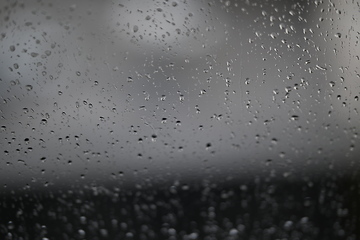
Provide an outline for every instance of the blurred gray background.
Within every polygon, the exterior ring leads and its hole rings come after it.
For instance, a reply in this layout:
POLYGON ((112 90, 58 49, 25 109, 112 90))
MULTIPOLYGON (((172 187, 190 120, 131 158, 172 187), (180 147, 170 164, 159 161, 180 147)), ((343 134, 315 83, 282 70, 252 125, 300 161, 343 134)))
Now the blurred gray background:
POLYGON ((252 1, 33 1, 0 1, 0 114, 1 136, 0 191, 22 188, 33 189, 46 187, 69 186, 93 182, 147 183, 172 179, 196 179, 207 178, 222 181, 259 175, 272 177, 302 179, 330 173, 356 175, 359 171, 359 99, 360 94, 359 55, 359 7, 355 2, 281 1, 266 2, 252 1))

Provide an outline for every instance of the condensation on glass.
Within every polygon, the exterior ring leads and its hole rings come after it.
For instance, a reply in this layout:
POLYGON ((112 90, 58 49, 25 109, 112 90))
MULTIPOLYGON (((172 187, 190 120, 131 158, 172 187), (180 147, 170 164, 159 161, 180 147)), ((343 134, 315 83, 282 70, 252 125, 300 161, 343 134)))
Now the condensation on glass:
MULTIPOLYGON (((168 1, 95 1, 31 1, 1 1, 0 6, 0 143, 1 148, 0 177, 0 190, 5 194, 57 191, 83 191, 84 187, 96 195, 119 194, 113 188, 134 192, 171 185, 169 192, 177 190, 186 191, 192 188, 222 190, 216 185, 231 182, 236 189, 229 196, 237 196, 238 204, 248 204, 242 194, 248 191, 245 182, 252 182, 257 197, 256 184, 263 181, 271 185, 263 189, 265 195, 272 193, 271 181, 311 185, 318 180, 320 192, 322 181, 344 177, 354 182, 358 178, 360 153, 359 142, 360 51, 359 44, 359 4, 355 1, 168 1)), ((270 224, 265 236, 281 236, 280 232, 288 233, 309 223, 309 217, 303 216, 295 220, 280 221, 281 231, 270 224)), ((240 236, 253 236, 251 231, 245 230, 247 222, 225 224, 226 234, 217 236, 224 239, 236 239, 240 236)), ((182 239, 202 239, 208 233, 204 230, 182 233, 173 227, 166 229, 166 237, 177 236, 182 239)), ((334 234, 342 239, 355 239, 343 229, 354 229, 340 221, 334 234)), ((124 230, 123 238, 140 238, 134 231, 125 231, 126 226, 114 218, 110 224, 124 230)), ((338 217, 349 217, 348 209, 340 206, 336 209, 338 217)), ((98 234, 104 238, 112 236, 106 228, 97 226, 98 234)), ((79 239, 87 237, 84 229, 74 231, 79 239)), ((211 219, 212 210, 210 205, 205 215, 211 219)), ((64 202, 73 202, 69 196, 63 196, 64 202)), ((207 225, 209 232, 215 231, 216 226, 207 225)), ((155 238, 163 233, 159 230, 151 235, 155 238)))

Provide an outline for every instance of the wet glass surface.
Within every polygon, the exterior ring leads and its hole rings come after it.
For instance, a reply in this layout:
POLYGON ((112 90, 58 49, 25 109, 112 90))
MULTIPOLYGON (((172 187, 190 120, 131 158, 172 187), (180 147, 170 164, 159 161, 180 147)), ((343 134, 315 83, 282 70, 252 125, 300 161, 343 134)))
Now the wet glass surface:
POLYGON ((359 101, 360 92, 359 3, 355 1, 334 2, 328 1, 137 1, 32 1, 0 1, 0 142, 1 150, 0 173, 0 216, 0 236, 6 239, 289 239, 358 239, 359 207, 359 101))

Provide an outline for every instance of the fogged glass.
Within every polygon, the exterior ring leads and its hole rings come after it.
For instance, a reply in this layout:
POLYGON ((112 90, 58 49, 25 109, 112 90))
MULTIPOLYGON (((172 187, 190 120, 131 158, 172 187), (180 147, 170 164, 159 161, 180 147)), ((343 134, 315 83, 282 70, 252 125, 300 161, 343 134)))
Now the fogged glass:
MULTIPOLYGON (((300 239, 306 235, 308 239, 325 238, 354 239, 356 222, 348 211, 358 209, 359 179, 359 100, 360 91, 359 4, 355 1, 146 1, 34 1, 0 1, 0 113, 1 137, 0 188, 4 196, 4 207, 10 203, 9 196, 16 194, 19 204, 26 201, 23 196, 47 196, 48 206, 57 206, 47 194, 52 193, 65 204, 75 204, 76 200, 60 193, 71 191, 81 195, 83 191, 115 200, 109 205, 116 209, 119 194, 135 194, 149 190, 170 193, 145 201, 149 210, 153 201, 181 199, 177 206, 185 212, 200 208, 194 202, 201 198, 221 214, 213 227, 199 219, 179 214, 164 217, 167 225, 150 214, 146 231, 138 214, 126 215, 124 223, 138 219, 132 230, 114 215, 101 227, 85 223, 80 209, 74 220, 68 219, 69 224, 93 226, 94 231, 68 226, 60 238, 113 237, 145 239, 204 239, 212 234, 221 239, 237 239, 243 237, 300 239), (288 203, 299 212, 286 215, 283 211, 255 212, 264 205, 260 200, 251 207, 247 192, 252 192, 254 198, 268 194, 274 197, 274 204, 282 205, 288 203), (244 213, 232 214, 239 207, 253 209, 248 222, 238 220, 244 213), (323 204, 320 193, 339 202, 334 208, 323 204), (218 205, 227 196, 233 196, 227 212, 218 205), (328 216, 329 226, 308 221, 328 216), (304 215, 300 212, 313 202, 320 204, 304 215), (180 222, 197 222, 197 226, 172 224, 173 218, 180 222), (194 188, 193 195, 183 195, 175 190, 187 192, 194 188), (340 185, 338 192, 324 182, 340 185), (222 199, 224 188, 233 192, 222 199), (255 220, 268 217, 266 224, 255 220), (295 198, 287 199, 281 196, 287 193, 295 198), (296 189, 304 191, 301 196, 296 195, 296 189), (216 193, 203 196, 204 190, 216 193), (171 194, 181 195, 174 199, 171 194)), ((1 233, 6 237, 29 236, 17 228, 31 229, 28 215, 14 227, 19 207, 3 222, 1 233)), ((106 218, 101 202, 89 196, 90 209, 106 218)), ((51 237, 51 230, 42 231, 40 226, 33 236, 51 237)), ((134 199, 123 197, 124 208, 134 208, 134 199)), ((47 217, 42 217, 38 226, 45 224, 47 217)), ((56 216, 70 216, 55 210, 56 216)), ((206 216, 210 216, 209 210, 206 206, 206 216)))

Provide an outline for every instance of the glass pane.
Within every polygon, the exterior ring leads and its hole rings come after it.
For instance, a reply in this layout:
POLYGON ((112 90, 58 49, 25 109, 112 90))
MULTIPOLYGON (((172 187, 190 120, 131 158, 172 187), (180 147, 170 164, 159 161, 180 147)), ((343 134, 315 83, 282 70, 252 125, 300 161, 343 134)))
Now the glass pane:
POLYGON ((359 4, 355 1, 185 1, 149 1, 145 0, 121 1, 80 0, 76 1, 5 1, 0 2, 0 123, 1 129, 0 196, 0 229, 1 237, 7 239, 102 239, 327 239, 356 239, 359 214, 359 101, 360 91, 359 4))

